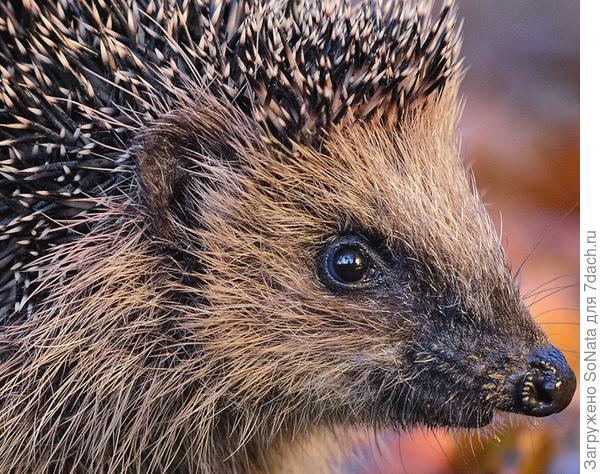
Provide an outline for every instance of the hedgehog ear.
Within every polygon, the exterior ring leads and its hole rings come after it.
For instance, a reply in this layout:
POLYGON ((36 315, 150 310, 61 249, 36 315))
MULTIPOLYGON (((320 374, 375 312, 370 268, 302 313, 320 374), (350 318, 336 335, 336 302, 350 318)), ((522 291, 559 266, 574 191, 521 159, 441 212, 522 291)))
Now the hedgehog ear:
POLYGON ((192 198, 191 188, 192 180, 209 179, 193 171, 200 169, 202 160, 225 160, 230 163, 237 163, 237 153, 232 144, 247 131, 247 124, 241 124, 240 117, 213 98, 209 103, 186 106, 168 114, 149 126, 138 135, 134 153, 141 203, 144 209, 151 233, 156 237, 177 245, 188 239, 180 229, 198 226, 197 218, 199 212, 197 199, 192 198))

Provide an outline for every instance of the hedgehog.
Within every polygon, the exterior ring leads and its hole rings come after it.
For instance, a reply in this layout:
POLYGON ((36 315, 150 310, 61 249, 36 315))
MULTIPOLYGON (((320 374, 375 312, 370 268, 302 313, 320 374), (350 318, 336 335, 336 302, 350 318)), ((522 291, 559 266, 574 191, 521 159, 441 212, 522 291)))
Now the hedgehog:
POLYGON ((403 431, 418 427, 456 429, 485 427, 499 411, 539 417, 559 412, 569 404, 577 385, 571 368, 528 313, 499 240, 469 171, 462 165, 456 128, 462 105, 461 21, 452 1, 250 0, 3 0, 0 7, 0 472, 182 472, 231 473, 274 472, 281 463, 280 453, 311 432, 363 427, 403 431))

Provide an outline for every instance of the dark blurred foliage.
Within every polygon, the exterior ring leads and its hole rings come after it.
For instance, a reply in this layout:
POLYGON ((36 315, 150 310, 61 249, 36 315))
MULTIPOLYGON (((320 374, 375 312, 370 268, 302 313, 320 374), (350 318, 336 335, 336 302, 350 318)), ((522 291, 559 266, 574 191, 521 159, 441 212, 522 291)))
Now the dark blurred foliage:
MULTIPOLYGON (((464 55, 468 69, 462 90, 466 100, 461 130, 464 160, 473 170, 480 190, 499 231, 509 258, 515 270, 527 259, 520 273, 521 288, 533 315, 578 373, 578 337, 579 161, 579 3, 573 0, 463 0, 459 2, 464 19, 464 55)), ((478 473, 527 474, 578 474, 579 407, 578 398, 562 414, 536 421, 504 416, 492 427, 480 433, 432 433, 386 434, 379 439, 379 448, 368 448, 369 442, 356 449, 368 453, 361 462, 348 465, 347 473, 472 474, 478 473)))

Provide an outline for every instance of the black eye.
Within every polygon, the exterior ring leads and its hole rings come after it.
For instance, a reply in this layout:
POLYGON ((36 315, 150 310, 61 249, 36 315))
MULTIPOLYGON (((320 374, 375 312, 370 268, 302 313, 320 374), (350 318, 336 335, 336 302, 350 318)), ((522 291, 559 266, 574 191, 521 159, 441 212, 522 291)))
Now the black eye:
POLYGON ((337 249, 333 254, 329 260, 329 269, 332 276, 342 283, 357 283, 364 279, 368 272, 370 264, 368 258, 363 251, 359 247, 351 245, 344 245, 337 249))
POLYGON ((360 236, 352 235, 347 235, 339 237, 324 248, 319 258, 319 274, 323 282, 333 291, 344 291, 372 287, 380 283, 383 275, 382 271, 384 267, 382 261, 366 239, 360 236))

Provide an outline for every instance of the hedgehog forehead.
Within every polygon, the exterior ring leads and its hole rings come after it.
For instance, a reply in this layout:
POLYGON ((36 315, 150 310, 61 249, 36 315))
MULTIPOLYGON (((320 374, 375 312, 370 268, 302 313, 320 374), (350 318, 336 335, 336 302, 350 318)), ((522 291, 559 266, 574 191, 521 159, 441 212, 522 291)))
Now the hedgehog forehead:
POLYGON ((417 123, 407 125, 406 130, 385 128, 372 123, 364 126, 356 125, 332 132, 319 153, 312 148, 301 148, 297 157, 277 166, 269 166, 287 201, 295 203, 286 215, 285 207, 280 207, 283 220, 306 224, 307 230, 297 242, 302 247, 308 234, 317 242, 340 233, 356 232, 376 237, 391 249, 391 253, 420 263, 462 293, 468 294, 475 289, 481 294, 501 288, 503 292, 512 292, 512 281, 495 230, 460 161, 456 139, 447 130, 447 122, 440 125, 424 112, 417 123))

